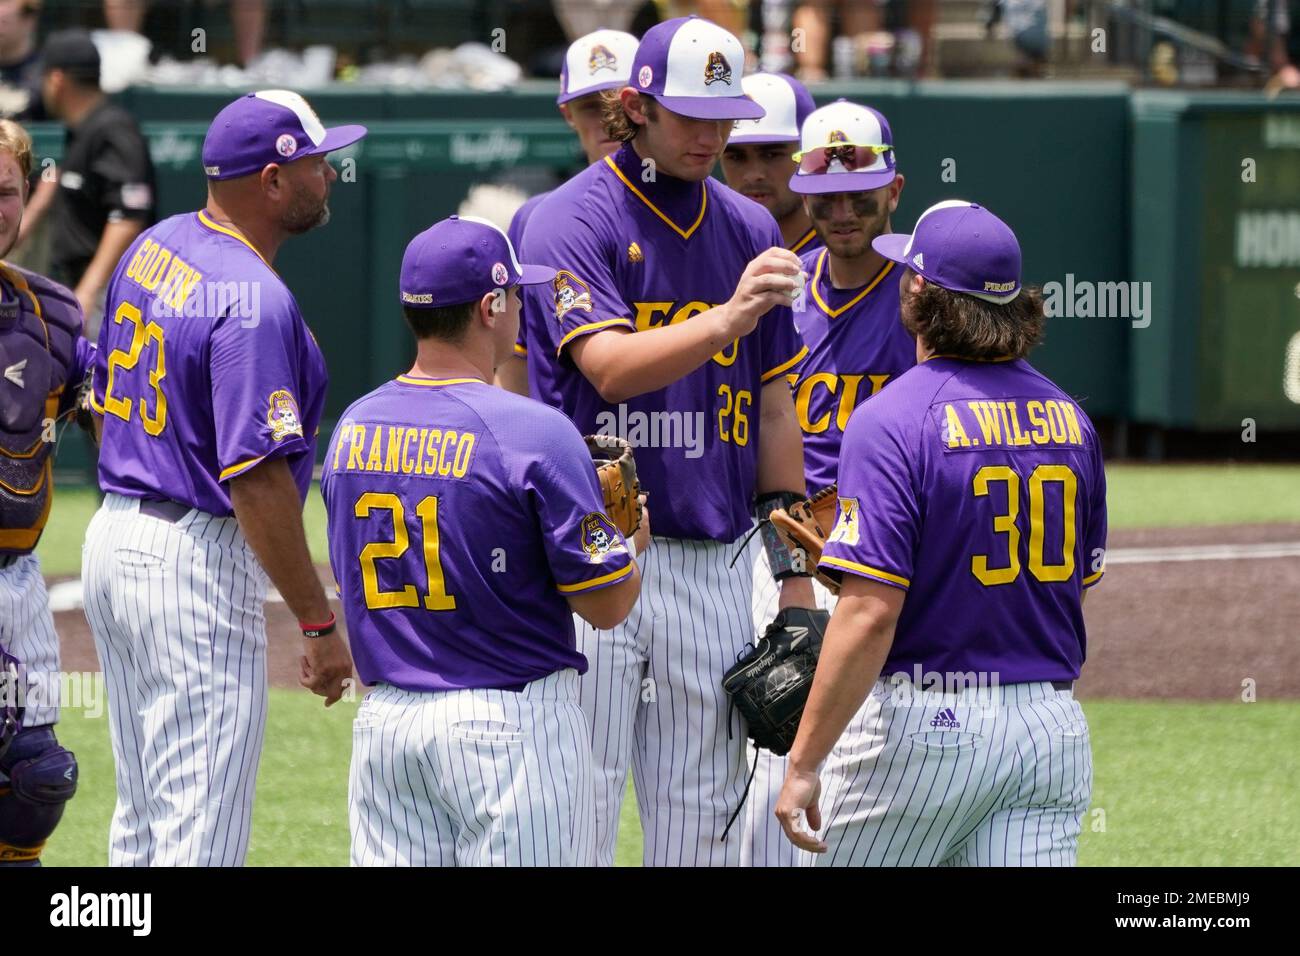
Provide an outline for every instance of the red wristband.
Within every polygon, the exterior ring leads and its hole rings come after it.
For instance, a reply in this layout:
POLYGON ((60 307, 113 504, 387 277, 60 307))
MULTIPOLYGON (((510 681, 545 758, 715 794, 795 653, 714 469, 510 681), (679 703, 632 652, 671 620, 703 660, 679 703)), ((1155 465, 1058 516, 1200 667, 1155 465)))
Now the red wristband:
POLYGON ((331 611, 329 620, 323 624, 309 624, 299 621, 299 626, 302 633, 305 638, 318 638, 334 632, 336 628, 336 615, 331 611))

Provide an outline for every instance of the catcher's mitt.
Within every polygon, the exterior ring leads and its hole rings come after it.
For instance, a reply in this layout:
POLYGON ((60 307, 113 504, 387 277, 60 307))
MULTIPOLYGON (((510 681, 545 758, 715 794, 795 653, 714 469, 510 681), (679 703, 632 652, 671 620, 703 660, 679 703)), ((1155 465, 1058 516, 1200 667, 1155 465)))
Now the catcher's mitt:
POLYGON ((590 435, 584 437, 596 468, 605 506, 605 514, 625 537, 630 539, 640 526, 642 518, 641 493, 631 446, 628 442, 615 436, 590 435))
POLYGON ((723 677, 722 687, 747 721, 749 734, 756 746, 764 748, 779 756, 785 756, 792 747, 811 686, 829 616, 827 612, 818 609, 786 608, 778 613, 755 646, 742 655, 723 677))
POLYGON ((788 509, 775 509, 769 518, 788 546, 793 549, 802 549, 806 554, 810 568, 831 593, 838 594, 839 582, 817 569, 826 540, 835 524, 837 501, 836 485, 831 485, 806 500, 793 505, 788 509))

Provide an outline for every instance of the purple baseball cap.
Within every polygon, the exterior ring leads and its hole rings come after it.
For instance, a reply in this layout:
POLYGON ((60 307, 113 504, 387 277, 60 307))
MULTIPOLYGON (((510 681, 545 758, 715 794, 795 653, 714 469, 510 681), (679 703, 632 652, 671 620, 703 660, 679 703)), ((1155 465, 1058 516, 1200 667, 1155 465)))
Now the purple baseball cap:
POLYGON ((633 35, 620 31, 601 28, 574 41, 566 52, 560 78, 560 91, 556 104, 562 104, 595 92, 627 86, 639 41, 633 35))
POLYGON ((331 152, 351 145, 367 134, 366 126, 354 125, 326 128, 302 96, 289 90, 265 90, 245 95, 224 107, 213 120, 205 137, 202 152, 204 170, 210 181, 236 178, 254 173, 273 163, 284 164, 309 156, 331 152))
POLYGON ((642 38, 632 67, 630 85, 642 93, 650 95, 671 111, 690 118, 709 120, 757 119, 764 116, 764 109, 746 95, 742 86, 745 56, 740 40, 711 21, 695 16, 666 20, 648 30, 642 38))
POLYGON ((557 271, 543 265, 520 265, 507 234, 494 224, 478 217, 452 215, 415 236, 406 247, 400 273, 400 302, 404 307, 433 308, 476 301, 497 289, 550 282, 557 271))
POLYGON ((1021 291, 1021 249, 1011 228, 987 209, 964 200, 947 200, 934 204, 918 218, 912 234, 886 234, 873 239, 872 247, 883 256, 910 268, 927 281, 946 289, 998 304, 1005 304, 1015 299, 1021 291))
POLYGON ((742 89, 766 111, 761 119, 736 121, 728 143, 736 145, 799 142, 800 130, 808 116, 816 109, 815 101, 804 85, 788 74, 760 72, 746 75, 742 79, 742 89))
POLYGON ((815 194, 868 191, 888 185, 896 178, 896 161, 890 125, 884 115, 869 107, 840 99, 811 113, 801 127, 800 150, 794 157, 800 164, 789 183, 791 191, 802 194, 815 194))

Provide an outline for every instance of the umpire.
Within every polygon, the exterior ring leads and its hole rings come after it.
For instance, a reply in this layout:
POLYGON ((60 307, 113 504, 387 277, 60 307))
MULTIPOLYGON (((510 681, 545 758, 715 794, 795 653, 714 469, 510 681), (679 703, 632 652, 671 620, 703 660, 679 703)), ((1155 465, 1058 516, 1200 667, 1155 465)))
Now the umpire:
POLYGON ((103 296, 114 267, 135 238, 155 220, 155 175, 146 140, 133 116, 105 95, 100 87, 100 56, 88 33, 79 29, 53 33, 44 45, 42 93, 47 112, 65 124, 64 154, 55 180, 42 177, 28 210, 19 241, 25 240, 48 210, 52 229, 50 271, 53 278, 73 289, 87 319, 87 335, 95 336, 103 309, 103 296))

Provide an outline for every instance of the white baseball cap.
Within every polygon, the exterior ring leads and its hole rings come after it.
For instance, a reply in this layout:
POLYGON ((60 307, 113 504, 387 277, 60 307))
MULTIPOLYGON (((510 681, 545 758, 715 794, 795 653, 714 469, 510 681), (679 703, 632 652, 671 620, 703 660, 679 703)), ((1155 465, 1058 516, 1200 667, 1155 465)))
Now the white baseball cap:
POLYGON ((747 96, 743 88, 745 53, 740 41, 726 30, 708 20, 693 16, 664 21, 646 32, 638 48, 629 85, 642 93, 652 96, 669 110, 690 118, 710 120, 756 119, 764 115, 764 109, 747 96))
POLYGON ((803 84, 793 77, 785 74, 760 72, 743 76, 742 83, 743 91, 767 112, 761 119, 736 121, 728 143, 735 144, 751 144, 799 142, 800 130, 805 120, 816 108, 815 102, 803 84))
POLYGON ((868 191, 889 185, 896 177, 896 160, 890 126, 884 115, 871 108, 840 99, 813 112, 801 127, 800 151, 794 155, 799 165, 789 184, 792 191, 804 194, 868 191))
POLYGON ((639 42, 635 36, 618 30, 601 29, 588 34, 574 41, 567 49, 560 78, 560 92, 556 103, 561 104, 594 92, 627 86, 639 42))

